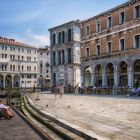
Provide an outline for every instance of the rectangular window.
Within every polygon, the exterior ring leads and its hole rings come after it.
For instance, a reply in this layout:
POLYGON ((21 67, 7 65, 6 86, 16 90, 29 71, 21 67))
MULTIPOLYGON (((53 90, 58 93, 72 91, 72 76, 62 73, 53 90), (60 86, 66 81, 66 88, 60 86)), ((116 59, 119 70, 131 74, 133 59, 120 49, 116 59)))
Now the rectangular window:
POLYGON ((96 30, 98 33, 101 29, 101 26, 100 21, 97 21, 96 24, 96 30))
POLYGON ((2 58, 4 58, 4 54, 2 54, 2 58))
POLYGON ((18 71, 20 71, 20 65, 18 65, 18 71))
POLYGON ((12 65, 10 65, 10 71, 12 71, 12 65))
POLYGON ((90 30, 89 26, 86 26, 86 35, 89 35, 90 34, 90 30))
POLYGON ((65 43, 65 31, 63 31, 62 34, 62 43, 65 43))
POLYGON ((60 52, 59 50, 58 55, 59 64, 61 64, 61 50, 60 52))
POLYGON ((15 71, 15 65, 13 65, 13 71, 15 71))
POLYGON ((31 50, 27 50, 27 53, 31 53, 31 50))
POLYGON ((112 43, 110 42, 108 42, 108 53, 111 53, 112 51, 112 43))
POLYGON ((62 52, 62 64, 65 64, 65 53, 63 49, 62 52))
POLYGON ((136 35, 134 38, 134 42, 135 48, 140 48, 140 35, 136 35))
POLYGON ((124 11, 120 13, 119 18, 120 22, 118 23, 123 24, 125 21, 125 15, 124 11))
POLYGON ((56 55, 55 57, 55 52, 53 52, 53 64, 55 67, 56 63, 56 59, 55 61, 56 57, 55 59, 56 55))
POLYGON ((86 58, 89 58, 90 56, 89 48, 86 48, 86 58))
POLYGON ((22 78, 24 78, 24 75, 22 75, 22 78))
POLYGON ((12 55, 10 55, 10 60, 12 60, 12 55))
POLYGON ((70 27, 68 30, 68 40, 69 42, 72 41, 72 29, 70 27))
POLYGON ((18 48, 18 52, 20 52, 20 48, 18 48))
POLYGON ((61 44, 61 32, 59 32, 58 35, 58 43, 61 44))
POLYGON ((55 45, 56 43, 56 37, 55 32, 52 37, 53 39, 52 40, 52 44, 55 45))
POLYGON ((34 66, 34 72, 36 72, 36 66, 34 66))
POLYGON ((111 28, 112 26, 112 17, 108 17, 108 28, 111 28))
POLYGON ((97 45, 96 50, 96 54, 99 55, 100 55, 100 45, 97 45))
POLYGON ((124 39, 120 39, 120 50, 123 51, 125 50, 125 44, 124 39))
POLYGON ((24 66, 22 64, 22 72, 24 70, 24 66))
POLYGON ((68 48, 68 63, 69 65, 72 61, 71 56, 71 48, 68 48))
POLYGON ((18 60, 20 60, 20 56, 18 56, 18 60))
POLYGON ((135 18, 140 18, 140 5, 139 5, 135 7, 135 18))
POLYGON ((27 57, 27 61, 31 61, 31 57, 27 57))
POLYGON ((31 66, 27 66, 27 71, 31 71, 31 66))
POLYGON ((27 79, 30 79, 31 77, 31 75, 27 75, 27 79))

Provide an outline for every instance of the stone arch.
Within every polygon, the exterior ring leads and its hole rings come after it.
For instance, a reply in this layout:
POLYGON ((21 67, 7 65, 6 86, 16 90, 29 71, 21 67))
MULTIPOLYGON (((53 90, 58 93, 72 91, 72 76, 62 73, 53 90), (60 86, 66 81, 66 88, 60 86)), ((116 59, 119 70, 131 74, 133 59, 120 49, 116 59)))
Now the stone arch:
POLYGON ((5 80, 5 87, 7 88, 11 88, 12 86, 12 76, 10 75, 6 75, 5 80))
POLYGON ((15 75, 13 79, 13 86, 15 87, 19 87, 20 85, 20 76, 19 75, 15 75))
POLYGON ((98 64, 95 66, 95 70, 96 80, 96 84, 97 86, 101 86, 102 84, 102 68, 100 64, 98 64))
POLYGON ((127 75, 128 65, 126 61, 121 61, 118 66, 119 76, 119 82, 120 86, 124 86, 123 87, 127 85, 128 85, 128 76, 127 75))
POLYGON ((68 85, 71 85, 72 87, 73 83, 72 74, 72 70, 70 69, 69 68, 67 77, 68 81, 68 85))
POLYGON ((59 76, 59 83, 63 83, 64 85, 64 72, 62 71, 60 71, 59 76))
POLYGON ((89 86, 93 85, 92 84, 91 82, 92 82, 91 78, 92 80, 92 70, 91 66, 86 66, 84 70, 84 75, 83 76, 84 80, 82 81, 84 81, 84 85, 89 86))
POLYGON ((136 59, 133 64, 133 68, 134 78, 134 87, 136 87, 140 86, 140 59, 136 59))
POLYGON ((112 63, 108 63, 106 66, 106 70, 107 82, 108 87, 113 87, 114 83, 114 65, 112 63))

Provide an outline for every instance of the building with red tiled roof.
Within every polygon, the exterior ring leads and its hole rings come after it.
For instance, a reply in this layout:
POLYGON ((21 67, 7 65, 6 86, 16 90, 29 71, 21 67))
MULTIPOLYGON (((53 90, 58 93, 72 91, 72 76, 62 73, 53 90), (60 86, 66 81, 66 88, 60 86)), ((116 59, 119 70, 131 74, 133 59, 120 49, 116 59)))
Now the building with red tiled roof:
POLYGON ((8 39, 4 37, 0 37, 0 85, 1 85, 5 88, 18 86, 26 88, 27 87, 33 87, 37 82, 37 73, 38 75, 37 68, 37 48, 33 46, 19 42, 14 39, 8 39))

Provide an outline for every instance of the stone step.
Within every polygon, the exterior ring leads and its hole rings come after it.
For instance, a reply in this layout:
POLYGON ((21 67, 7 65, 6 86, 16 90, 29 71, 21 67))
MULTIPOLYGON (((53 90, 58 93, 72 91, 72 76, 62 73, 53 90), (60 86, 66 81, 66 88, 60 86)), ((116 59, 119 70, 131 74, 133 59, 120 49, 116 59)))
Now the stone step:
MULTIPOLYGON (((57 124, 49 119, 48 119, 45 117, 41 115, 35 111, 27 104, 25 104, 25 109, 29 112, 32 117, 33 118, 34 118, 38 121, 45 126, 47 126, 45 127, 51 131, 51 136, 53 136, 55 132, 55 136, 57 134, 60 138, 70 140, 81 140, 85 139, 81 137, 76 134, 75 134, 72 132, 68 130, 57 124)), ((59 139, 58 137, 57 139, 59 139)))

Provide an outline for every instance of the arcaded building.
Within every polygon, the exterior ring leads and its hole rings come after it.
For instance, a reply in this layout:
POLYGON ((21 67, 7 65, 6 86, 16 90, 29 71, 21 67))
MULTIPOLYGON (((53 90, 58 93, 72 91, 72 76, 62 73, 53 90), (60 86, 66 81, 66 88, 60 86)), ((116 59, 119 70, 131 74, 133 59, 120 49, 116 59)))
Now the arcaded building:
POLYGON ((9 39, 1 37, 0 38, 0 87, 6 88, 13 87, 20 87, 24 88, 33 87, 35 84, 36 86, 37 78, 37 73, 38 75, 37 68, 37 48, 34 47, 20 42, 18 42, 13 39, 9 39))
POLYGON ((38 53, 37 57, 38 56, 37 60, 38 62, 38 69, 37 82, 37 86, 42 87, 45 89, 51 88, 50 87, 51 72, 50 69, 50 47, 47 46, 43 48, 38 48, 37 53, 38 53))
POLYGON ((135 82, 140 82, 140 0, 130 0, 130 1, 111 9, 93 17, 88 19, 81 22, 81 62, 82 60, 81 67, 81 71, 82 81, 85 85, 90 86, 94 85, 111 87, 115 84, 117 85, 124 86, 128 85, 132 88, 135 84, 135 82))
POLYGON ((75 87, 76 83, 80 83, 80 75, 81 77, 80 70, 80 32, 79 21, 70 21, 70 22, 54 27, 50 29, 49 28, 50 33, 51 51, 51 71, 52 85, 54 85, 62 83, 66 86, 70 85, 75 87))

